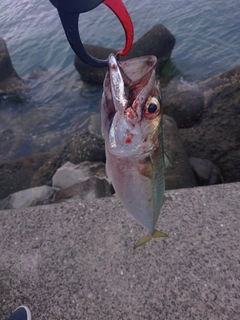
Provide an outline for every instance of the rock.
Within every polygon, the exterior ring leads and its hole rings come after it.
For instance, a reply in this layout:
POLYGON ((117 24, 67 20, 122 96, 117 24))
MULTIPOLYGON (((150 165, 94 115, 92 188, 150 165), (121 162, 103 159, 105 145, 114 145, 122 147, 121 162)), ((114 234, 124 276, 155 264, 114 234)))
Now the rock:
POLYGON ((40 167, 38 169, 32 177, 31 182, 31 187, 44 184, 51 185, 53 176, 59 167, 60 168, 65 162, 71 162, 75 165, 85 161, 96 162, 105 162, 105 155, 104 142, 103 138, 85 131, 77 136, 73 138, 71 142, 66 145, 60 151, 55 154, 50 158, 40 167))
POLYGON ((164 144, 165 151, 173 167, 166 168, 165 177, 166 190, 183 188, 194 187, 198 185, 195 178, 190 164, 186 153, 182 143, 179 137, 179 131, 176 124, 175 120, 164 114, 163 120, 164 144))
MULTIPOLYGON (((105 161, 104 140, 101 138, 85 131, 84 133, 75 138, 61 151, 56 152, 41 153, 18 159, 10 163, 5 163, 0 165, 0 199, 4 199, 11 194, 18 191, 42 185, 51 185, 53 174, 66 162, 72 160, 75 164, 67 164, 60 169, 53 180, 54 185, 64 189, 60 191, 56 194, 56 201, 77 195, 81 195, 84 198, 98 197, 107 196, 113 193, 113 190, 105 175, 105 165, 101 162, 105 161), (86 160, 99 163, 82 162, 86 160), (65 174, 59 177, 60 172, 65 174), (70 187, 73 183, 76 187, 70 187), (76 166, 75 163, 82 163, 76 166), (81 177, 81 183, 78 182, 81 177), (66 168, 69 171, 65 172, 66 168), (80 168, 83 171, 79 172, 80 168)), ((163 124, 164 128, 165 149, 174 167, 166 169, 166 189, 173 189, 196 186, 196 182, 193 175, 190 165, 179 137, 179 133, 174 120, 168 116, 164 116, 163 124)))
POLYGON ((190 163, 194 172, 199 183, 199 185, 204 186, 216 184, 219 179, 218 169, 217 168, 215 164, 211 161, 206 159, 202 159, 194 157, 190 157, 189 160, 190 163))
MULTIPOLYGON (((104 140, 100 137, 86 132, 84 132, 76 137, 69 143, 65 147, 52 149, 52 151, 39 153, 17 159, 9 163, 4 163, 0 164, 0 199, 6 198, 9 194, 32 187, 43 185, 51 185, 53 176, 57 169, 61 167, 65 162, 69 161, 75 164, 85 161, 98 162, 104 162, 105 160, 104 140)), ((5 136, 11 135, 11 131, 5 133, 5 136)))
POLYGON ((63 201, 65 199, 71 198, 77 196, 83 199, 91 199, 108 196, 111 196, 113 192, 113 189, 111 185, 106 176, 105 169, 105 164, 101 162, 99 163, 93 163, 86 161, 79 164, 80 165, 75 165, 69 162, 65 163, 61 168, 59 168, 53 177, 53 186, 61 189, 56 194, 54 198, 55 202, 63 201))
POLYGON ((13 151, 16 147, 16 140, 17 142, 16 136, 14 130, 9 126, 8 128, 4 127, 8 124, 5 121, 5 117, 2 117, 2 112, 0 112, 0 159, 0 163, 9 161, 13 156, 14 151, 13 151))
MULTIPOLYGON (((120 60, 126 60, 137 57, 148 55, 155 55, 158 59, 158 71, 160 72, 170 57, 172 51, 175 44, 175 38, 170 32, 167 28, 160 24, 156 25, 149 31, 138 40, 133 45, 128 55, 127 54, 124 58, 120 58, 120 60)), ((83 62, 76 56, 75 57, 74 64, 77 70, 80 74, 83 81, 95 83, 102 84, 107 70, 106 68, 95 68, 88 65, 83 62)), ((100 59, 107 59, 110 53, 116 53, 117 50, 109 48, 103 48, 103 47, 85 44, 86 50, 93 56, 100 59)))
POLYGON ((91 177, 88 179, 61 190, 57 191, 54 198, 54 202, 60 202, 67 199, 72 198, 77 196, 79 198, 85 200, 91 200, 97 198, 104 197, 108 197, 112 195, 114 191, 111 185, 108 181, 107 179, 95 177, 91 177))
POLYGON ((61 165, 62 164, 62 160, 59 156, 59 153, 56 153, 51 157, 46 160, 41 167, 40 166, 32 176, 30 186, 33 187, 43 185, 47 185, 51 186, 52 184, 52 178, 56 171, 61 165))
POLYGON ((173 118, 174 118, 176 122, 178 127, 181 128, 191 127, 194 123, 198 121, 201 116, 203 112, 204 106, 204 97, 202 93, 198 91, 191 90, 187 90, 176 94, 172 96, 164 102, 164 114, 168 115, 173 118))
POLYGON ((6 44, 3 38, 0 38, 0 97, 3 96, 6 98, 6 96, 10 96, 15 98, 13 99, 17 101, 18 102, 22 102, 22 99, 26 98, 26 94, 29 90, 29 89, 26 84, 18 75, 13 67, 6 44))
POLYGON ((100 137, 85 131, 78 136, 73 138, 71 142, 67 145, 64 148, 60 155, 61 160, 62 164, 68 161, 73 162, 71 163, 77 164, 84 161, 97 162, 105 162, 105 155, 104 138, 100 137))
POLYGON ((78 165, 74 165, 73 163, 69 162, 65 163, 62 167, 57 170, 53 177, 52 184, 53 186, 58 188, 63 189, 75 184, 86 180, 93 176, 96 176, 100 178, 106 178, 105 168, 105 164, 101 162, 92 163, 88 161, 84 161, 86 162, 83 162, 78 165))
POLYGON ((48 204, 50 203, 54 193, 56 192, 56 189, 48 186, 41 186, 39 187, 32 188, 25 190, 19 191, 15 193, 12 194, 6 198, 0 201, 0 208, 1 210, 10 209, 17 209, 22 208, 39 205, 42 204, 48 204))
POLYGON ((52 101, 37 107, 30 106, 28 103, 23 104, 15 113, 12 109, 12 103, 6 103, 6 107, 1 104, 0 113, 0 162, 9 162, 15 159, 31 154, 50 151, 51 149, 64 143, 65 130, 60 130, 58 125, 59 113, 63 114, 63 106, 55 101, 52 101))
POLYGON ((179 133, 181 137, 188 156, 211 160, 219 169, 222 181, 226 183, 240 181, 240 114, 239 110, 240 100, 240 67, 198 83, 198 88, 202 91, 205 100, 204 111, 198 122, 194 124, 192 128, 179 129, 179 133))
POLYGON ((163 96, 164 89, 174 80, 172 79, 179 79, 180 76, 181 78, 182 73, 177 67, 174 63, 174 61, 170 59, 166 62, 166 63, 158 76, 159 80, 160 80, 162 96, 163 96))
POLYGON ((0 164, 0 199, 4 198, 11 194, 21 190, 27 189, 31 187, 31 180, 37 170, 54 155, 50 152, 41 153, 26 157, 20 158, 9 163, 4 163, 0 164))

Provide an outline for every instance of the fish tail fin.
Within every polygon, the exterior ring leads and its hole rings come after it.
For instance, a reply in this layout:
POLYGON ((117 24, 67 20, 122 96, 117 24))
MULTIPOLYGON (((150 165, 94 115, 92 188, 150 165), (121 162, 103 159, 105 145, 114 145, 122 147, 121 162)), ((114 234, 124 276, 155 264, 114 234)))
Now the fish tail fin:
POLYGON ((143 245, 152 239, 152 236, 151 235, 148 235, 141 237, 134 246, 134 250, 135 249, 140 246, 143 245))
POLYGON ((155 229, 153 234, 152 237, 153 238, 164 237, 168 237, 168 235, 167 234, 162 232, 155 229))
POLYGON ((141 237, 138 241, 134 246, 134 250, 135 249, 140 246, 143 245, 149 241, 153 238, 164 237, 168 237, 168 235, 167 234, 157 230, 154 230, 153 234, 152 235, 148 235, 141 237))

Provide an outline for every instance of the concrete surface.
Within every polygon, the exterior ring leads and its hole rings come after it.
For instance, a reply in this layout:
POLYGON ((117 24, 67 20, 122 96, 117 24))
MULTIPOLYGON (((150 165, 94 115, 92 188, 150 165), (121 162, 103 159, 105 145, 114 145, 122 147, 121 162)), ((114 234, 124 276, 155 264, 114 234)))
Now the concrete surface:
POLYGON ((92 320, 103 319, 150 320, 161 319, 168 320, 183 319, 240 320, 240 183, 197 188, 172 190, 165 193, 173 199, 165 203, 158 222, 158 229, 168 233, 169 238, 152 240, 144 246, 134 250, 133 245, 145 232, 137 223, 125 217, 125 213, 118 199, 114 197, 87 202, 72 199, 67 203, 0 212, 0 248, 1 252, 0 271, 0 319, 6 319, 8 314, 20 304, 24 303, 32 309, 32 319, 61 320, 75 319, 92 320))

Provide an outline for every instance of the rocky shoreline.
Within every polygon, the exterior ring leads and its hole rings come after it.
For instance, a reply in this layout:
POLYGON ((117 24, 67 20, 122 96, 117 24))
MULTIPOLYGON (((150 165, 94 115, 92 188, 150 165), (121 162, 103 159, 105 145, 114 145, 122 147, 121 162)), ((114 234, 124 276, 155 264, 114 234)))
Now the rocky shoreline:
MULTIPOLYGON (((174 167, 166 170, 166 189, 188 188, 196 186, 240 181, 240 67, 237 68, 191 85, 183 82, 177 78, 173 79, 163 90, 164 110, 164 132, 165 148, 174 167)), ((60 146, 49 151, 35 154, 8 162, 0 163, 0 209, 17 208, 28 206, 62 201, 70 197, 81 196, 85 199, 112 195, 113 191, 103 169, 105 158, 103 139, 96 133, 85 131, 80 133, 64 146, 60 146), (70 177, 71 172, 77 172, 82 179, 69 185, 54 185, 54 175, 65 170, 70 177), (28 194, 27 201, 22 200, 28 194)), ((133 47, 133 56, 148 54, 158 55, 160 72, 170 57, 175 43, 175 38, 164 26, 158 25, 137 41, 133 47), (165 52, 159 51, 163 43, 167 43, 165 52), (149 42, 150 51, 145 51, 149 42), (158 53, 150 52, 155 48, 158 53), (160 39, 157 46, 155 40, 160 39)), ((1 38, 0 45, 0 114, 3 97, 14 97, 15 101, 24 101, 29 95, 29 89, 16 73, 12 66, 5 42, 1 38)), ((84 65, 82 71, 79 61, 75 60, 75 66, 81 75, 85 74, 85 79, 89 81, 94 78, 101 83, 104 72, 94 76, 92 69, 87 71, 84 65)), ((2 153, 8 146, 8 133, 0 129, 0 146, 2 153)), ((101 52, 105 53, 105 48, 101 48, 101 52)), ((94 46, 88 50, 94 50, 94 46)), ((66 181, 66 177, 61 180, 66 181)))

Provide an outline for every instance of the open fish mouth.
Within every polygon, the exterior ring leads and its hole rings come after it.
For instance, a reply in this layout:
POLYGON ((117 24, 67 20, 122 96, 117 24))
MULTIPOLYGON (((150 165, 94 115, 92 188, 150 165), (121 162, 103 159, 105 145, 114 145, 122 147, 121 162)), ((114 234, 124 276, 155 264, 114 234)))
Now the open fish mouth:
MULTIPOLYGON (((117 111, 123 111, 129 107, 131 107, 136 113, 136 104, 139 104, 140 100, 143 99, 141 102, 147 97, 154 84, 155 80, 155 70, 157 62, 157 58, 154 56, 150 56, 135 58, 122 62, 118 62, 114 55, 112 53, 109 57, 109 68, 111 91, 115 109, 117 111), (142 93, 135 103, 134 102, 140 93, 142 93)), ((136 114, 136 116, 140 116, 140 114, 136 114)))
POLYGON ((141 57, 132 59, 119 63, 114 55, 109 55, 109 69, 104 82, 105 98, 112 102, 107 104, 108 108, 102 115, 103 136, 108 135, 107 142, 111 152, 115 154, 133 156, 133 155, 146 154, 159 147, 160 143, 159 138, 159 123, 162 117, 161 102, 159 94, 159 83, 156 79, 155 72, 157 61, 156 57, 152 56, 141 57))

